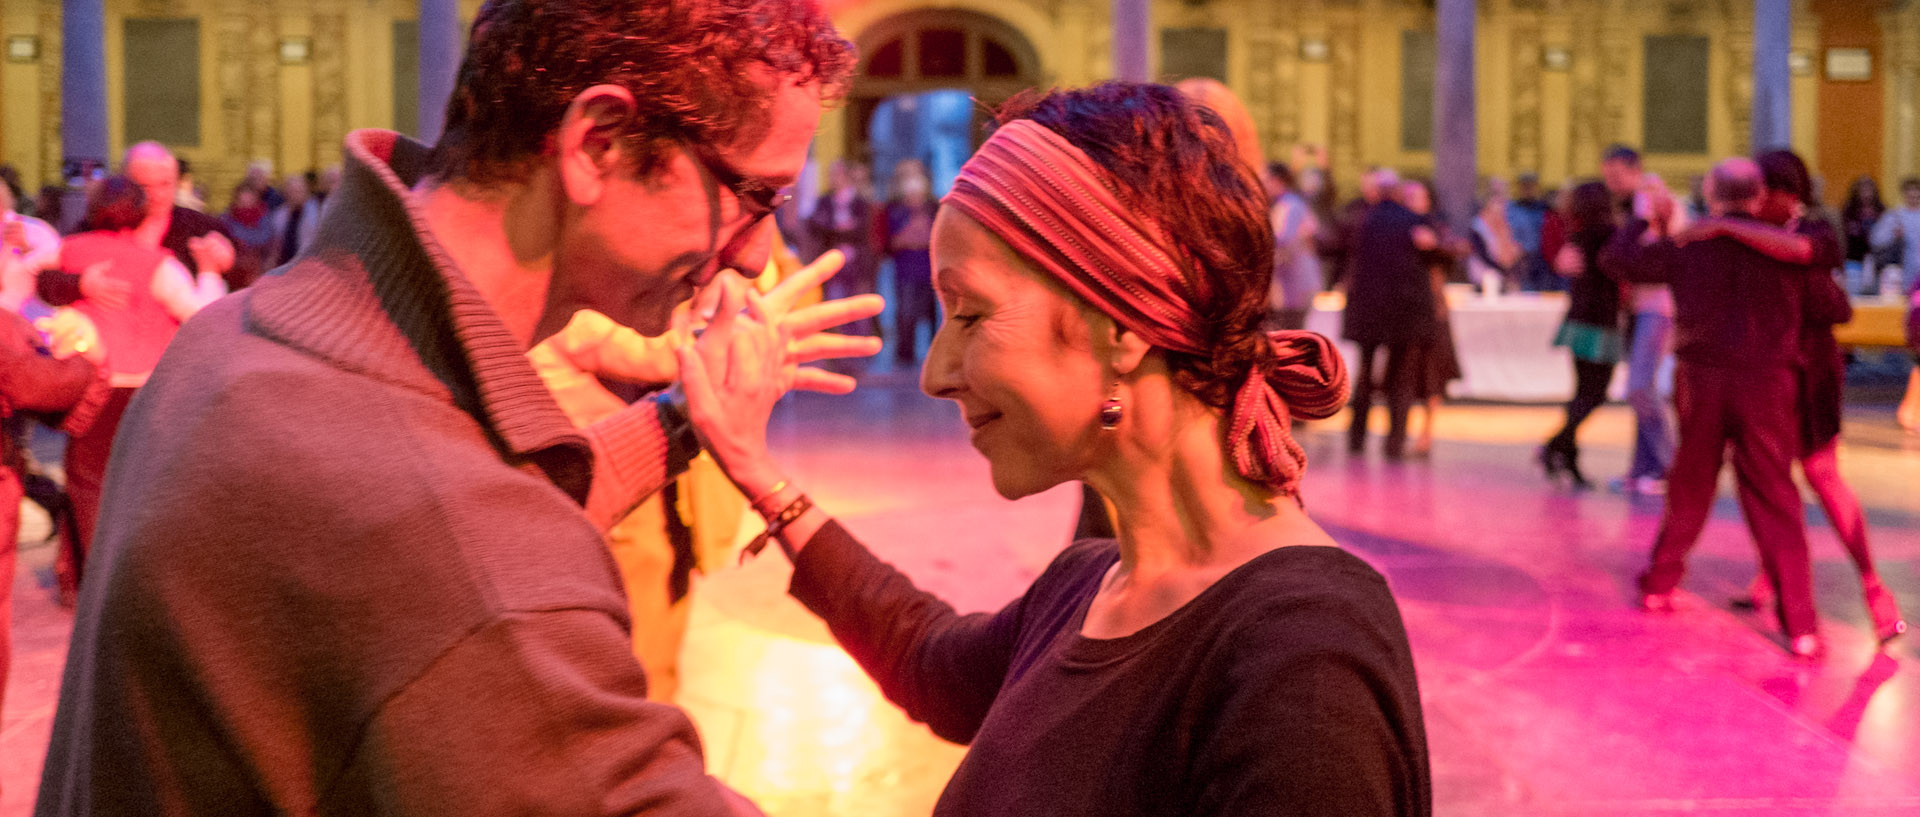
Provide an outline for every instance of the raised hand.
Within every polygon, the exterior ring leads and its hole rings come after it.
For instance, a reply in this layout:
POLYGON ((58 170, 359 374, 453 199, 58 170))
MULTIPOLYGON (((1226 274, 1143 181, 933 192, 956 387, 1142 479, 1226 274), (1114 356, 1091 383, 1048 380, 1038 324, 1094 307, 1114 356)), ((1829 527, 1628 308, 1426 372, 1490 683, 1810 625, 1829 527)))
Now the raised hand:
MULTIPOLYGON (((880 296, 871 294, 795 307, 802 298, 839 272, 846 259, 838 250, 832 250, 784 280, 763 296, 757 296, 757 307, 767 321, 785 326, 790 341, 786 351, 788 365, 794 366, 835 358, 871 357, 881 351, 882 343, 878 338, 833 334, 827 330, 880 314, 886 304, 880 296)), ((801 368, 795 376, 794 388, 833 394, 845 394, 854 390, 856 383, 851 377, 817 369, 801 368)))
POLYGON ((84 314, 72 308, 60 308, 53 315, 35 320, 35 328, 47 333, 49 338, 49 350, 55 359, 66 359, 78 354, 97 366, 104 364, 106 351, 101 343, 96 325, 84 314))
POLYGON ((195 272, 213 272, 224 273, 231 269, 235 261, 236 255, 234 247, 225 236, 217 232, 211 232, 202 236, 189 239, 188 243, 190 252, 195 262, 195 272))
MULTIPOLYGON (((725 273, 676 315, 673 327, 665 335, 649 338, 594 311, 577 312, 567 328, 542 345, 559 344, 558 352, 580 371, 614 380, 661 386, 680 380, 680 362, 674 350, 692 340, 695 327, 706 327, 725 312, 718 302, 727 286, 718 281, 731 279, 741 290, 742 304, 752 286, 732 272, 725 273)), ((880 339, 832 334, 825 330, 881 313, 885 301, 873 294, 797 307, 793 305, 839 270, 843 257, 835 250, 794 274, 765 295, 754 294, 764 319, 784 326, 790 342, 783 348, 783 365, 793 367, 828 359, 872 356, 881 350, 880 339)), ((834 394, 850 393, 856 387, 853 378, 813 368, 797 368, 791 388, 834 394)))
POLYGON ((695 342, 677 348, 682 386, 686 396, 689 417, 703 447, 748 496, 758 496, 779 480, 778 471, 767 452, 766 429, 773 408, 795 382, 797 366, 789 362, 792 335, 776 320, 771 320, 765 301, 735 277, 723 276, 714 283, 723 288, 715 318, 695 342))

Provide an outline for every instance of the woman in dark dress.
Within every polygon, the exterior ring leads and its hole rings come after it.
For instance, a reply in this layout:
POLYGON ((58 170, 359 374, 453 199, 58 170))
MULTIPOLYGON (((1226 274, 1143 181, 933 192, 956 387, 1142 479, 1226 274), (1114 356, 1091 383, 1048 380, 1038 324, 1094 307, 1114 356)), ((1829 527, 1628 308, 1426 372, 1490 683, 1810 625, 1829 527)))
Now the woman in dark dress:
POLYGON ((1444 289, 1459 261, 1472 251, 1470 243, 1453 235, 1444 218, 1434 212, 1430 187, 1421 180, 1405 180, 1400 183, 1396 197, 1406 207, 1423 218, 1425 226, 1435 235, 1434 247, 1422 251, 1434 308, 1434 321, 1429 336, 1418 348, 1415 381, 1415 400, 1424 409, 1410 453, 1416 457, 1430 457, 1437 414, 1445 398, 1448 383, 1463 376, 1452 334, 1450 312, 1444 289))
POLYGON ((1540 450, 1538 459, 1550 479, 1567 478, 1575 488, 1585 489, 1590 485, 1578 467, 1577 430, 1594 410, 1604 403, 1616 366, 1625 354, 1621 324, 1621 284, 1604 273, 1597 257, 1614 233, 1612 196, 1601 182, 1587 182, 1572 190, 1566 216, 1572 232, 1554 262, 1556 271, 1570 279, 1568 312, 1553 345, 1568 348, 1572 355, 1576 390, 1566 407, 1566 420, 1561 429, 1540 450))
POLYGON ((1849 191, 1848 197, 1841 213, 1842 222, 1845 233, 1845 257, 1848 262, 1864 263, 1872 252, 1871 231, 1886 210, 1886 205, 1872 176, 1862 175, 1854 181, 1849 191))
MULTIPOLYGON (((1839 472, 1838 455, 1843 409, 1844 361, 1832 328, 1851 319, 1852 309, 1846 294, 1833 278, 1832 269, 1842 258, 1839 238, 1824 220, 1803 217, 1813 202, 1811 178, 1803 159, 1789 150, 1773 150, 1756 157, 1767 187, 1760 218, 1778 228, 1756 225, 1733 229, 1716 220, 1720 232, 1786 262, 1819 266, 1807 279, 1800 342, 1800 381, 1798 408, 1801 423, 1800 460, 1803 473, 1856 568, 1877 640, 1884 644, 1907 630, 1896 600, 1879 578, 1869 547, 1865 517, 1859 500, 1839 472)), ((1771 606, 1773 585, 1761 575, 1738 603, 1763 610, 1771 606)))
POLYGON ((750 347, 728 356, 680 353, 691 418, 707 449, 765 517, 796 565, 790 591, 819 616, 892 700, 944 738, 972 745, 936 807, 935 815, 1426 815, 1432 811, 1426 745, 1409 645, 1387 582, 1306 517, 1299 495, 1305 454, 1290 433, 1293 417, 1326 418, 1345 402, 1345 371, 1331 342, 1310 332, 1261 332, 1273 246, 1260 185, 1217 116, 1163 85, 1116 84, 1018 97, 999 115, 1000 127, 963 169, 934 227, 935 284, 947 312, 921 375, 925 392, 957 402, 1001 495, 1017 499, 1075 479, 1094 485, 1117 509, 1118 540, 1084 540, 1066 549, 1023 596, 998 612, 962 616, 875 557, 803 496, 767 452, 765 422, 792 371, 742 370, 785 339, 772 330, 740 334, 750 347))

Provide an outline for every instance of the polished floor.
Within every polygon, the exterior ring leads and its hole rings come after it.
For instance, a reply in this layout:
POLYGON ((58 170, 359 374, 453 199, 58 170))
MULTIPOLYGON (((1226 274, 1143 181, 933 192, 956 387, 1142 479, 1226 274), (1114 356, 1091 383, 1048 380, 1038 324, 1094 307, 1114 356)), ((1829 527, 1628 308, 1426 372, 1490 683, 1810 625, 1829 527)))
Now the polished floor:
MULTIPOLYGON (((1531 466, 1531 449, 1558 425, 1552 406, 1447 406, 1432 460, 1401 463, 1343 452, 1342 417, 1307 429, 1309 510, 1327 529, 1390 578, 1413 641, 1430 737, 1438 815, 1920 815, 1920 656, 1913 638, 1876 651, 1851 568, 1814 506, 1808 505, 1823 623, 1833 654, 1817 665, 1789 660, 1770 621, 1725 604, 1753 575, 1754 553, 1732 502, 1724 494, 1691 567, 1678 613, 1653 617, 1632 608, 1630 583, 1658 523, 1660 500, 1550 489, 1531 466)), ((783 594, 787 565, 774 555, 700 578, 684 655, 680 701, 700 724, 712 771, 779 817, 927 814, 963 749, 940 741, 888 705, 815 620, 783 594)), ((962 610, 993 609, 1018 594, 1066 542, 1078 495, 1068 487, 1012 504, 997 498, 952 406, 920 396, 907 377, 881 372, 853 397, 797 397, 779 416, 774 444, 797 481, 875 550, 962 610)), ((0 817, 27 814, 46 734, 69 620, 43 586, 49 550, 28 544, 16 588, 16 666, 0 727, 0 817)), ((1894 429, 1890 406, 1869 404, 1851 409, 1842 466, 1865 502, 1883 575, 1909 611, 1920 614, 1920 444, 1894 429)), ((1584 433, 1589 473, 1607 477, 1624 469, 1630 417, 1618 406, 1601 410, 1584 433)))

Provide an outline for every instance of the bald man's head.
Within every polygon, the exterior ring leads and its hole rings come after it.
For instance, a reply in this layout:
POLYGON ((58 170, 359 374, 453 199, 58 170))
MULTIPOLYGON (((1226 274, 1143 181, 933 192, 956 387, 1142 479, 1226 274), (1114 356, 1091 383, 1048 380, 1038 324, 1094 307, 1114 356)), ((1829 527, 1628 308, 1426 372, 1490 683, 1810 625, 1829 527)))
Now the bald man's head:
POLYGON ((143 189, 146 195, 146 206, 149 218, 170 214, 176 197, 179 179, 179 161, 169 149, 157 142, 145 141, 131 146, 126 150, 123 169, 126 176, 143 189))
POLYGON ((1764 191, 1763 177, 1760 168, 1753 160, 1741 156, 1724 160, 1715 165, 1706 180, 1706 192, 1710 207, 1716 216, 1734 212, 1752 213, 1757 206, 1764 191))

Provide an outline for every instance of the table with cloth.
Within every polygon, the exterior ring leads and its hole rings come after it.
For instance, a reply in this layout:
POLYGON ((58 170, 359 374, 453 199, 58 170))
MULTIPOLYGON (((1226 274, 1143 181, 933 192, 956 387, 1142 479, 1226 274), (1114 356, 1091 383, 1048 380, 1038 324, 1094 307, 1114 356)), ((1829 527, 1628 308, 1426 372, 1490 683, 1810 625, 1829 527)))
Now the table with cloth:
MULTIPOLYGON (((1482 297, 1467 285, 1449 285, 1446 293, 1451 312, 1452 334, 1463 377, 1449 384, 1450 398, 1521 403, 1557 403, 1571 398, 1574 385, 1570 354, 1566 349, 1551 345, 1569 304, 1564 293, 1513 293, 1490 299, 1482 297)), ((1905 346, 1906 300, 1869 297, 1853 299, 1854 320, 1834 328, 1837 341, 1845 346, 1905 346)), ((1317 295, 1305 328, 1339 340, 1345 303, 1343 293, 1327 292, 1317 295)), ((1624 396, 1625 365, 1620 366, 1609 394, 1616 401, 1624 396)), ((1356 365, 1357 347, 1342 339, 1339 344, 1350 368, 1356 365)), ((1663 371, 1661 380, 1670 383, 1670 371, 1663 371)))
MULTIPOLYGON (((1448 385, 1450 398, 1533 403, 1564 402, 1572 396, 1574 384, 1570 353, 1552 344, 1569 304, 1564 293, 1516 293, 1489 299, 1476 294, 1470 287, 1449 284, 1446 293, 1451 312, 1450 323, 1462 377, 1448 385)), ((1345 301, 1343 293, 1329 292, 1317 296, 1305 328, 1339 340, 1345 301)), ((1357 347, 1343 340, 1339 345, 1350 368, 1357 364, 1357 347)))

